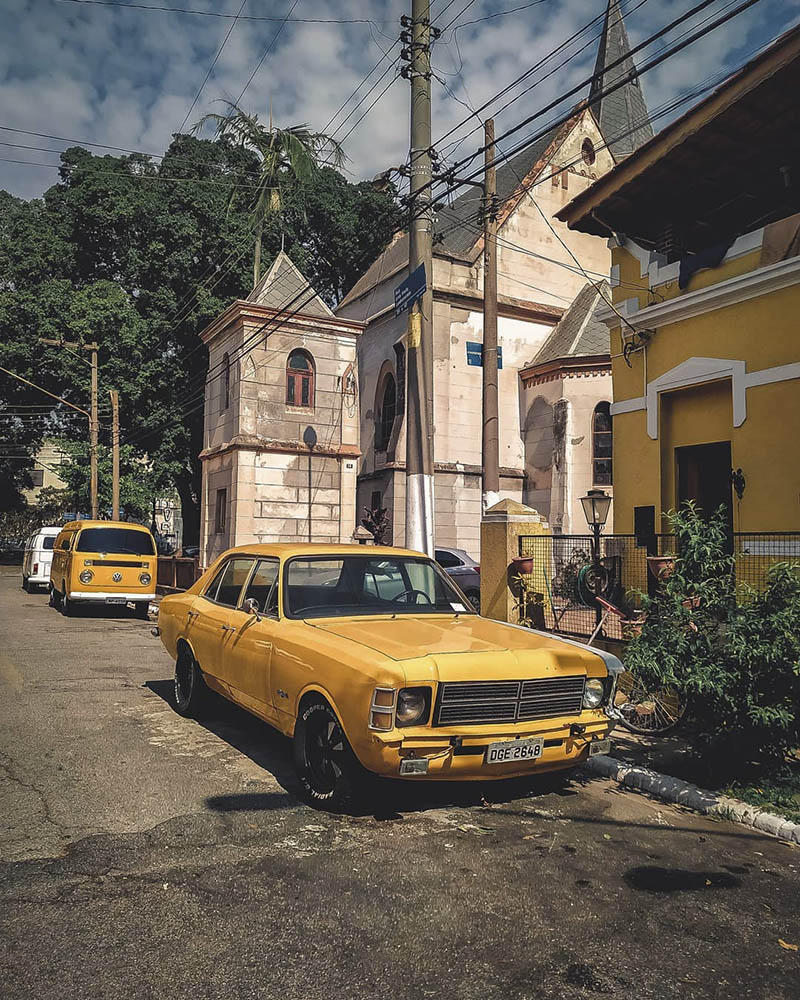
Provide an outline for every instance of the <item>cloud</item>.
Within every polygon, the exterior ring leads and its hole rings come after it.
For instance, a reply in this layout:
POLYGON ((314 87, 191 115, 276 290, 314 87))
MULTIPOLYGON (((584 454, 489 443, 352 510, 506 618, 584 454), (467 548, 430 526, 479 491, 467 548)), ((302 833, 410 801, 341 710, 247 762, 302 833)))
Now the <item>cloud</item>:
MULTIPOLYGON (((0 0, 5 42, 0 60, 0 125, 160 153, 181 124, 231 23, 228 19, 37 0, 0 0)), ((362 113, 395 73, 394 69, 344 124, 354 100, 337 116, 336 112, 398 35, 400 15, 408 13, 408 0, 298 0, 294 18, 371 18, 374 24, 287 23, 274 40, 281 22, 240 20, 235 26, 190 118, 189 126, 214 107, 214 100, 236 99, 267 48, 272 45, 242 102, 266 120, 271 106, 278 123, 305 122, 320 130, 328 124, 340 139, 357 123, 345 142, 352 177, 368 177, 407 158, 409 83, 399 78, 361 122, 362 113)), ((605 8, 605 0, 548 0, 520 11, 445 32, 434 48, 434 136, 439 136, 469 116, 467 105, 477 107, 605 8), (464 103, 452 99, 440 80, 464 103)), ((800 16, 800 0, 764 0, 758 5, 646 76, 642 84, 651 109, 690 90, 710 75, 732 69, 800 16)), ((519 86, 509 96, 519 98, 496 119, 499 134, 590 74, 597 51, 598 25, 530 79, 538 85, 524 96, 519 86), (559 71, 544 81, 543 74, 566 56, 572 56, 559 71)), ((28 161, 27 165, 0 161, 0 187, 23 197, 36 197, 58 179, 56 169, 33 164, 58 164, 58 154, 2 145, 0 157, 28 161)), ((691 0, 649 0, 626 21, 633 44, 691 6, 691 0)), ((456 24, 519 5, 520 0, 480 0, 459 17, 456 24)), ((70 145, 0 130, 0 140, 55 149, 70 145)), ((449 138, 445 146, 466 136, 455 155, 474 150, 479 138, 468 134, 476 123, 474 118, 449 138)), ((266 5, 250 0, 244 11, 283 17, 292 0, 266 5)), ((436 0, 442 28, 466 6, 468 0, 457 0, 444 12, 444 0, 436 0)), ((358 95, 363 95, 392 61, 385 59, 358 95)), ((236 5, 216 0, 212 9, 236 9, 236 5)))

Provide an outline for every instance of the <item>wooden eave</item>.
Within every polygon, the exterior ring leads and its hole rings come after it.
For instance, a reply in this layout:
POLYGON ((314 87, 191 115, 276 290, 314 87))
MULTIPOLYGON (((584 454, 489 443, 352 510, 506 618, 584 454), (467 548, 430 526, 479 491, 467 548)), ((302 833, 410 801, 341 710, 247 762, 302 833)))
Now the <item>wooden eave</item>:
POLYGON ((572 356, 554 359, 537 365, 532 364, 520 370, 519 375, 524 384, 534 381, 545 381, 557 377, 562 374, 576 375, 585 374, 611 374, 611 354, 598 355, 572 356))
MULTIPOLYGON (((763 223, 757 216, 759 198, 767 209, 776 196, 771 189, 765 192, 759 174, 778 165, 793 163, 798 154, 798 94, 800 86, 800 25, 785 33, 779 40, 726 81, 721 87, 667 127, 557 212, 556 217, 572 229, 606 238, 617 232, 645 242, 654 240, 656 227, 663 224, 670 211, 679 222, 683 208, 688 226, 718 228, 722 237, 735 230, 738 219, 754 228, 763 223), (691 218, 695 205, 701 206, 695 218, 691 218), (756 219, 748 221, 748 208, 756 219)), ((789 214, 793 206, 787 203, 782 214, 789 214)), ((800 186, 793 177, 795 193, 800 186)))

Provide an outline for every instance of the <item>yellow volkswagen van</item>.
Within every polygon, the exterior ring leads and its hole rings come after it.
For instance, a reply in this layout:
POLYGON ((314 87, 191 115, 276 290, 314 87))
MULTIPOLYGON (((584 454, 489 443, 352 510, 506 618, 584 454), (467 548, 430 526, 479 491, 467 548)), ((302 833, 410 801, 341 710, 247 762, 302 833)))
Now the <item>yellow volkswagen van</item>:
POLYGON ((88 520, 67 522, 55 540, 49 586, 52 605, 69 617, 78 604, 126 605, 132 602, 139 617, 146 619, 150 601, 154 599, 157 570, 157 555, 153 537, 148 529, 136 523, 88 520))

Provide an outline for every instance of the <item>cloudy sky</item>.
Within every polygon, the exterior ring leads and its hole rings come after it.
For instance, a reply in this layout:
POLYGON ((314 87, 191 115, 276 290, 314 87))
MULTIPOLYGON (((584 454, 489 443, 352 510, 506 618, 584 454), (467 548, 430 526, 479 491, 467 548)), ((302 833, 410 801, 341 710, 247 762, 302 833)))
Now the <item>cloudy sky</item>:
MULTIPOLYGON (((368 177, 406 158, 408 147, 408 81, 397 79, 362 120, 363 113, 396 75, 398 19, 411 8, 408 0, 245 0, 240 19, 234 20, 243 0, 133 0, 153 7, 179 7, 231 16, 225 17, 137 8, 67 0, 0 0, 3 31, 0 42, 0 186, 21 197, 36 197, 56 180, 57 152, 68 145, 91 142, 160 154, 188 117, 188 128, 221 98, 236 100, 263 58, 242 99, 243 106, 267 118, 271 101, 277 124, 305 123, 343 139, 352 177, 368 177), (198 100, 194 100, 221 45, 222 50, 198 100), (376 87, 348 119, 349 112, 375 83, 376 87), (46 138, 11 129, 42 133, 70 140, 46 138), (381 63, 358 91, 369 70, 381 63)), ((433 21, 445 29, 434 49, 434 137, 441 136, 505 86, 604 11, 607 0, 432 0, 433 21)), ((800 0, 759 0, 753 7, 644 77, 643 87, 651 112, 732 70, 800 18, 800 0)), ((600 26, 596 24, 503 99, 518 98, 496 119, 499 134, 591 74, 600 26), (534 81, 537 87, 521 94, 534 81)), ((636 44, 696 4, 694 0, 624 0, 631 43, 636 44)), ((741 0, 719 0, 636 58, 640 64, 696 24, 738 5, 741 0)), ((453 159, 475 149, 474 120, 442 141, 441 150, 453 159)))

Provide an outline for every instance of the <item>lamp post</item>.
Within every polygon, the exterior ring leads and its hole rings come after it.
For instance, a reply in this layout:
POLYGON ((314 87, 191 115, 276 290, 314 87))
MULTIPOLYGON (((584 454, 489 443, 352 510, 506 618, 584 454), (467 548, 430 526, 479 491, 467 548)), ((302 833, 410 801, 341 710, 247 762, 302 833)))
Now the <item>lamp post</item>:
MULTIPOLYGON (((607 519, 612 499, 605 491, 593 489, 580 499, 587 523, 593 534, 592 552, 594 571, 595 586, 601 577, 598 571, 600 564, 600 535, 607 519)), ((596 601, 596 623, 600 624, 602 612, 600 605, 596 601)))

